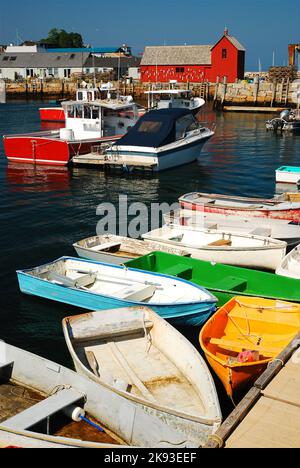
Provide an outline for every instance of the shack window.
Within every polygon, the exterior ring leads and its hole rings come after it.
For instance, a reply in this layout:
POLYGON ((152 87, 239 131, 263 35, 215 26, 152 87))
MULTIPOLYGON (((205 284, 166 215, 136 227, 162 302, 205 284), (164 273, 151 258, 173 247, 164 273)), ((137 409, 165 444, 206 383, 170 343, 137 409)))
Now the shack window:
POLYGON ((152 121, 145 121, 141 123, 138 129, 138 132, 143 133, 153 133, 151 134, 157 133, 159 132, 162 126, 162 122, 152 121))
POLYGON ((184 73, 185 69, 184 67, 176 67, 176 73, 184 73))
POLYGON ((222 50, 222 59, 227 59, 227 49, 225 48, 223 49, 222 50))
POLYGON ((77 96, 77 100, 80 101, 84 100, 83 99, 83 94, 80 90, 80 92, 78 92, 77 96))

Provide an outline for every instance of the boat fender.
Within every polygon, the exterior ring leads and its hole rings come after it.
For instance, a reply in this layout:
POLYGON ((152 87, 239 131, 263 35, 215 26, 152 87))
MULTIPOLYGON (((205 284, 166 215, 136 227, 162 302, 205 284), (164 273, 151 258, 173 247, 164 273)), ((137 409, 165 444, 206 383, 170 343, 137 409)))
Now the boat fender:
POLYGON ((83 418, 84 418, 86 414, 84 409, 72 405, 64 409, 64 412, 66 416, 67 416, 75 422, 81 422, 83 418))

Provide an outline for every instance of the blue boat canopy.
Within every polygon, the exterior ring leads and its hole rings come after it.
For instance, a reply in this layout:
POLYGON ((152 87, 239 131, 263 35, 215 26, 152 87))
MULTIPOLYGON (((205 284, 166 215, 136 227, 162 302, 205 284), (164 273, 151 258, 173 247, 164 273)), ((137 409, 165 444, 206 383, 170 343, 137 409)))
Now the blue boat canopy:
POLYGON ((157 148, 168 144, 183 138, 187 132, 200 127, 192 112, 188 109, 176 108, 169 108, 149 111, 139 119, 137 123, 118 141, 117 146, 131 146, 152 147, 157 148))

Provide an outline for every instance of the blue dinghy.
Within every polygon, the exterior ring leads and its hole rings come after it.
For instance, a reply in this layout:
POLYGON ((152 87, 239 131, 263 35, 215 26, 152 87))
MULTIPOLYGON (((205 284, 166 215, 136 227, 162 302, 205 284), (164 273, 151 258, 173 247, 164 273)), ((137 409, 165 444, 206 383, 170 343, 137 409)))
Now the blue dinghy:
POLYGON ((32 269, 17 271, 20 288, 23 293, 37 296, 69 304, 93 311, 104 310, 141 305, 148 305, 162 317, 171 321, 176 325, 188 325, 199 326, 206 322, 209 317, 216 309, 217 299, 206 290, 185 280, 155 273, 131 269, 119 266, 69 257, 63 257, 55 261, 32 269))

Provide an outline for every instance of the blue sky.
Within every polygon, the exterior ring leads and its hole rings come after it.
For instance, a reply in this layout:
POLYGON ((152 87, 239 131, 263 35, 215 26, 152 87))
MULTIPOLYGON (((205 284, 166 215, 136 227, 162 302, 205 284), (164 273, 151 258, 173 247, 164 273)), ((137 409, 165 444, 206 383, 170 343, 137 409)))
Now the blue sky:
POLYGON ((2 0, 0 15, 0 43, 16 43, 17 33, 22 40, 38 40, 45 36, 52 27, 63 28, 69 31, 81 32, 85 42, 94 46, 117 46, 124 43, 132 46, 135 54, 142 52, 145 45, 214 44, 220 37, 227 25, 230 34, 235 36, 247 48, 246 65, 247 70, 258 69, 258 61, 261 60, 263 69, 267 69, 272 63, 273 50, 275 53, 275 65, 287 65, 287 47, 289 43, 300 43, 300 0, 294 0, 225 0, 221 1, 197 0, 126 0, 116 0, 112 1, 90 0, 86 1, 78 0, 67 1, 55 0, 44 1, 38 0, 16 0, 12 1, 2 0))

